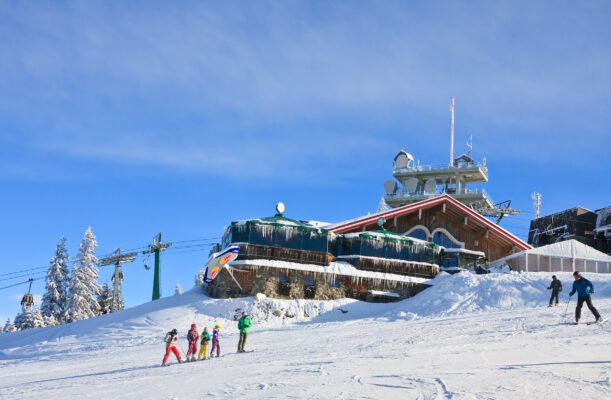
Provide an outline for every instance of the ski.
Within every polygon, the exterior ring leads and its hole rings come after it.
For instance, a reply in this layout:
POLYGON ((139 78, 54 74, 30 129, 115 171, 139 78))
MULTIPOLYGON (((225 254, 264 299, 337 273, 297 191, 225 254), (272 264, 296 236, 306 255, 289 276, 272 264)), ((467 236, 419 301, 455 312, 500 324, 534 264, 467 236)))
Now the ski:
POLYGON ((607 320, 605 319, 600 319, 602 320, 596 321, 587 322, 586 325, 600 324, 605 322, 607 320))

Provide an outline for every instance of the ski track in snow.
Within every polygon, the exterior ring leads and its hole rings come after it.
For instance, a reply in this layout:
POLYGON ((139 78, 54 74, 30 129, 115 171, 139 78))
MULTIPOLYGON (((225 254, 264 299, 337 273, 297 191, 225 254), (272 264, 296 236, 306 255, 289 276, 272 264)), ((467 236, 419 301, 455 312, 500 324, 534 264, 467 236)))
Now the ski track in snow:
MULTIPOLYGON (((369 304, 348 299, 331 302, 262 300, 258 303, 252 298, 224 300, 210 299, 196 290, 101 317, 58 327, 33 330, 0 336, 0 391, 2 399, 108 399, 202 399, 206 398, 225 399, 382 399, 393 398, 416 399, 605 399, 611 392, 611 322, 590 326, 562 324, 570 282, 569 274, 557 274, 565 286, 560 307, 546 308, 550 292, 546 290, 551 273, 478 276, 466 274, 438 277, 435 286, 408 300, 389 304, 369 304), (181 355, 186 349, 186 330, 194 320, 200 328, 221 323, 221 350, 227 357, 178 365, 171 354, 169 367, 159 367, 165 349, 162 339, 165 332, 176 326, 179 330, 181 355), (238 335, 234 317, 242 308, 250 311, 255 322, 246 347, 255 352, 236 354, 238 335), (269 313, 274 309, 283 309, 295 318, 278 317, 269 313), (305 318, 298 310, 306 310, 317 317, 305 318)), ((604 318, 611 316, 611 276, 588 274, 597 289, 592 301, 604 318)), ((567 311, 567 320, 572 321, 575 302, 574 297, 567 311)), ((585 306, 582 312, 584 322, 594 319, 585 306)))

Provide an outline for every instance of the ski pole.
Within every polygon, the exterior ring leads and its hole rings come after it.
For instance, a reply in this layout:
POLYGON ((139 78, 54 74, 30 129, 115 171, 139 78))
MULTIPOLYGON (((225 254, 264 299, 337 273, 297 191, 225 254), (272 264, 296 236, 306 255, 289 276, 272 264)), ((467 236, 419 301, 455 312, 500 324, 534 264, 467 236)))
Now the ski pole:
POLYGON ((183 353, 185 357, 185 359, 187 358, 187 354, 184 350, 180 344, 180 343, 177 342, 177 343, 179 347, 183 353))
POLYGON ((571 299, 571 296, 569 296, 565 310, 563 317, 563 323, 566 323, 566 315, 568 310, 568 306, 571 299))

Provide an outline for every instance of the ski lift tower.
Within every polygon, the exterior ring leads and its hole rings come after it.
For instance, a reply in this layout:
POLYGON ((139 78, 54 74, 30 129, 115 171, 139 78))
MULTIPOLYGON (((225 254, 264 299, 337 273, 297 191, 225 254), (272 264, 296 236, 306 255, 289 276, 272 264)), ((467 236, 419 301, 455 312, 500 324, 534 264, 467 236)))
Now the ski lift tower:
POLYGON ((153 287, 152 300, 156 300, 160 298, 160 253, 165 250, 173 244, 171 243, 162 243, 161 238, 162 232, 155 236, 153 240, 153 244, 149 246, 148 250, 142 252, 142 254, 148 254, 155 253, 155 263, 154 278, 153 287))
POLYGON ((111 308, 111 312, 117 311, 122 308, 120 305, 122 295, 121 288, 121 284, 123 280, 123 274, 121 268, 121 264, 125 263, 129 263, 134 261, 138 253, 136 252, 121 254, 121 248, 119 248, 114 252, 114 256, 103 258, 100 262, 100 266, 109 265, 115 265, 115 271, 112 277, 113 287, 113 292, 111 308))

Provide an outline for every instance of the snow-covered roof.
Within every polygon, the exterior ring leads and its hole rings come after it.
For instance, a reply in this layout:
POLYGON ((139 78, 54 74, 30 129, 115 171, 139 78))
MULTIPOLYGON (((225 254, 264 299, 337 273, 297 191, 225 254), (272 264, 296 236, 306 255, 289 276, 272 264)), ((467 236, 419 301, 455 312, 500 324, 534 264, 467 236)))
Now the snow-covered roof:
POLYGON ((299 221, 288 218, 281 214, 277 214, 272 217, 270 217, 242 220, 232 222, 232 226, 261 225, 280 227, 291 227, 313 231, 317 231, 321 233, 325 233, 328 231, 322 225, 329 225, 328 223, 313 221, 299 221))
POLYGON ((275 260, 257 259, 255 260, 239 260, 230 262, 228 265, 233 266, 242 266, 246 265, 282 269, 288 269, 306 271, 317 273, 323 273, 335 275, 342 275, 360 278, 367 278, 384 280, 411 283, 424 283, 430 285, 432 280, 428 279, 401 275, 389 273, 359 270, 350 263, 339 261, 333 262, 328 266, 323 266, 311 264, 305 264, 275 260))
POLYGON ((363 236, 364 237, 372 237, 380 239, 386 239, 406 241, 410 241, 415 243, 428 244, 438 246, 433 243, 423 240, 388 231, 382 231, 378 230, 376 231, 372 231, 358 232, 348 233, 343 235, 344 237, 349 239, 363 236))
POLYGON ((495 260, 492 264, 497 264, 502 261, 524 256, 526 254, 533 254, 556 257, 576 259, 581 259, 606 262, 611 262, 611 256, 610 256, 595 249, 576 240, 572 239, 543 246, 516 253, 498 260, 495 260))
POLYGON ((444 248, 444 252, 449 253, 458 253, 469 254, 478 256, 485 257, 485 253, 480 251, 471 250, 462 248, 444 248))

